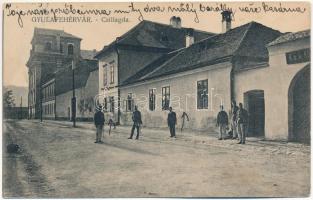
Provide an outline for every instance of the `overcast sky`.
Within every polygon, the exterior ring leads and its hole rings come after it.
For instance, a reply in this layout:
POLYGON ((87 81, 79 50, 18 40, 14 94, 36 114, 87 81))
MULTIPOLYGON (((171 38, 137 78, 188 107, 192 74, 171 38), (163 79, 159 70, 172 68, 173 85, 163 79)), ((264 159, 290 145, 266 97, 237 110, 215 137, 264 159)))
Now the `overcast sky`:
MULTIPOLYGON (((3 81, 4 85, 28 86, 28 77, 26 63, 29 57, 31 47, 30 43, 33 35, 34 27, 48 28, 53 29, 61 29, 78 37, 82 38, 81 49, 91 50, 93 49, 100 50, 103 46, 108 44, 137 24, 139 23, 139 12, 131 12, 128 14, 113 14, 106 16, 84 15, 91 17, 92 22, 78 23, 33 22, 36 16, 22 16, 23 25, 22 29, 18 22, 18 17, 13 11, 18 11, 39 8, 39 3, 34 4, 12 4, 9 10, 4 7, 4 18, 3 31, 4 35, 3 50, 4 59, 3 81), (119 24, 111 22, 102 22, 102 17, 128 18, 129 22, 119 24), (10 10, 14 16, 7 16, 10 10)), ((282 32, 292 32, 304 30, 310 28, 310 8, 308 3, 289 3, 285 2, 280 5, 284 8, 295 8, 299 7, 300 12, 272 12, 268 9, 272 6, 280 7, 279 2, 263 4, 254 2, 253 4, 245 3, 226 3, 227 8, 232 8, 234 15, 234 19, 232 23, 232 27, 236 27, 254 21, 258 22, 282 32), (255 8, 260 13, 249 13, 241 12, 239 7, 249 6, 249 8, 255 8)), ((171 4, 161 3, 149 3, 149 7, 156 6, 165 7, 165 11, 161 13, 159 12, 153 12, 147 13, 144 9, 148 3, 134 3, 134 8, 141 10, 144 19, 158 22, 168 24, 171 16, 179 16, 182 20, 182 27, 190 27, 205 31, 221 33, 221 16, 219 11, 215 12, 211 11, 201 12, 199 9, 200 3, 188 4, 197 10, 197 15, 193 12, 168 12, 168 6, 180 8, 180 3, 176 2, 171 4), (198 24, 194 21, 199 18, 198 24)), ((116 9, 129 10, 130 3, 73 3, 74 8, 79 8, 83 10, 90 9, 105 9, 108 11, 112 11, 116 9)), ((53 8, 56 9, 65 7, 64 3, 53 4, 43 4, 42 7, 49 9, 53 8)), ((215 3, 210 3, 204 2, 203 5, 213 7, 220 6, 221 2, 215 3)), ((58 17, 65 17, 61 13, 58 17)), ((182 7, 186 9, 186 4, 182 7)))

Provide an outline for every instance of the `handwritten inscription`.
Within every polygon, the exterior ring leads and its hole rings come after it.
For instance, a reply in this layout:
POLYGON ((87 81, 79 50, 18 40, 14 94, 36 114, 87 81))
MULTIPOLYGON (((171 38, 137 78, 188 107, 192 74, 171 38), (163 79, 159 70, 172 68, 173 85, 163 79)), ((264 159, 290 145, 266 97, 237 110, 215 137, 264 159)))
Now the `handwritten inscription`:
POLYGON ((31 16, 33 22, 85 22, 89 23, 93 22, 92 16, 93 17, 101 16, 101 22, 104 17, 109 18, 118 15, 127 15, 136 14, 139 21, 145 20, 144 19, 145 14, 154 13, 184 13, 191 14, 196 23, 200 22, 199 13, 210 13, 226 11, 231 11, 233 16, 234 16, 236 12, 250 13, 248 14, 261 13, 267 14, 274 13, 284 14, 293 13, 297 13, 301 14, 306 12, 306 8, 300 6, 292 7, 285 6, 281 3, 272 4, 268 2, 254 3, 249 3, 245 6, 230 6, 225 3, 219 3, 207 5, 203 3, 196 4, 183 2, 185 3, 178 3, 175 6, 171 5, 166 6, 153 4, 153 6, 148 3, 142 8, 137 7, 134 3, 126 4, 125 9, 115 9, 103 7, 90 9, 73 5, 69 3, 65 3, 63 6, 55 8, 49 8, 48 4, 37 4, 33 9, 13 8, 12 4, 5 4, 5 16, 10 17, 17 17, 17 22, 20 27, 24 25, 23 21, 26 16, 31 16))

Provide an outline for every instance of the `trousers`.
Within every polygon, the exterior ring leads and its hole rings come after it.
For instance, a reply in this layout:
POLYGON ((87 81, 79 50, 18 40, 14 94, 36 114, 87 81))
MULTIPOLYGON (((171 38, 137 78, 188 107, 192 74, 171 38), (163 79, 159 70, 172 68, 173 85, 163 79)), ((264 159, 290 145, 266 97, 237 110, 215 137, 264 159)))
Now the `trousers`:
POLYGON ((222 139, 224 134, 225 136, 226 134, 226 126, 228 125, 224 124, 220 124, 219 127, 220 128, 219 133, 219 138, 222 139))
POLYGON ((96 125, 96 130, 97 128, 96 135, 96 141, 99 142, 100 142, 102 137, 103 125, 96 125))
POLYGON ((133 124, 131 131, 131 135, 130 138, 132 138, 134 134, 135 128, 137 129, 137 135, 136 137, 138 140, 139 136, 139 131, 140 133, 139 128, 140 128, 138 124, 133 124))
POLYGON ((246 137, 246 124, 242 123, 239 123, 238 126, 238 134, 240 143, 245 143, 246 137))
POLYGON ((238 136, 237 131, 237 124, 234 120, 233 122, 232 120, 231 125, 232 130, 233 138, 236 138, 238 136))
POLYGON ((176 135, 175 124, 171 124, 170 123, 169 128, 171 136, 171 137, 175 137, 176 135))

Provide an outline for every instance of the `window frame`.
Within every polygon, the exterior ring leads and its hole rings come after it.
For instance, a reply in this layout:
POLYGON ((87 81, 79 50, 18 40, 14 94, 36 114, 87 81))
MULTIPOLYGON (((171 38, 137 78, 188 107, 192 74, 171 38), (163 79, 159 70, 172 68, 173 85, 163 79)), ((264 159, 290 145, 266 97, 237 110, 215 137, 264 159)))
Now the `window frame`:
POLYGON ((74 43, 67 43, 67 55, 74 55, 74 43), (69 49, 70 46, 72 46, 72 54, 68 53, 70 52, 69 49))
POLYGON ((150 89, 149 90, 149 94, 148 92, 149 100, 149 111, 155 111, 156 109, 156 88, 152 88, 150 89))
POLYGON ((108 75, 107 70, 108 64, 107 63, 103 65, 103 85, 105 88, 108 84, 108 75))
POLYGON ((132 93, 128 93, 126 103, 126 112, 132 112, 134 109, 134 105, 133 94, 132 93))
POLYGON ((169 110, 170 104, 170 87, 169 85, 167 86, 163 86, 162 89, 162 110, 169 110), (166 105, 166 101, 168 101, 168 105, 166 105), (167 90, 168 88, 168 92, 167 94, 167 90), (166 106, 168 107, 165 107, 166 106))
POLYGON ((203 80, 198 80, 196 83, 196 98, 197 96, 196 106, 197 110, 207 110, 208 108, 208 91, 209 93, 208 88, 208 79, 201 79, 203 80), (205 90, 206 88, 206 100, 203 96, 199 98, 199 91, 200 93, 199 89, 201 89, 203 95, 204 88, 205 90), (202 83, 201 86, 201 88, 199 88, 199 83, 202 83), (206 81, 206 84, 203 84, 203 81, 205 83, 206 81))
POLYGON ((115 82, 114 77, 114 71, 115 73, 114 66, 114 62, 112 63, 110 63, 110 84, 114 84, 114 80, 115 82))

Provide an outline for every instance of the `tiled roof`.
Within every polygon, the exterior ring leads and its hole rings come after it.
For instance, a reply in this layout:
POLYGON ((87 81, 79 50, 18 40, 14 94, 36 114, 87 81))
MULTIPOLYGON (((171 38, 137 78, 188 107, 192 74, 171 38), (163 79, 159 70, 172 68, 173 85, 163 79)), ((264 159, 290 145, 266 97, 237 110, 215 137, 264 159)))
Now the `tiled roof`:
MULTIPOLYGON (((171 49, 173 50, 185 47, 185 37, 189 28, 175 28, 170 25, 163 24, 150 21, 144 20, 123 35, 119 37, 113 42, 109 45, 105 47, 98 53, 96 57, 100 56, 106 50, 115 45, 130 45, 135 46, 150 47, 167 49, 171 49)), ((204 32, 205 31, 194 30, 194 36, 196 42, 211 36, 215 34, 212 33, 204 32)))
POLYGON ((39 28, 35 27, 34 34, 49 35, 55 36, 60 35, 62 37, 67 37, 69 38, 82 39, 78 37, 68 33, 64 32, 64 30, 51 29, 39 28))
POLYGON ((208 66, 226 60, 239 63, 241 65, 235 65, 235 70, 237 71, 242 70, 245 66, 242 62, 246 60, 260 62, 268 61, 268 53, 265 45, 280 36, 280 32, 267 27, 255 22, 249 23, 233 29, 223 34, 220 34, 210 37, 192 45, 190 47, 181 49, 174 54, 168 54, 161 58, 159 62, 155 61, 147 66, 142 70, 122 84, 122 85, 129 84, 180 72, 194 69, 199 67, 208 66))
MULTIPOLYGON (((91 72, 98 69, 98 64, 96 60, 80 60, 77 64, 75 69, 74 71, 74 75, 75 89, 85 87, 86 84, 89 77, 90 72, 91 72)), ((72 70, 70 64, 69 65, 69 66, 62 70, 57 71, 55 75, 56 93, 56 95, 62 94, 71 90, 72 90, 72 70)))
POLYGON ((287 33, 279 37, 267 45, 270 46, 271 46, 287 42, 296 40, 304 38, 310 37, 310 29, 308 30, 306 30, 293 33, 287 33))

